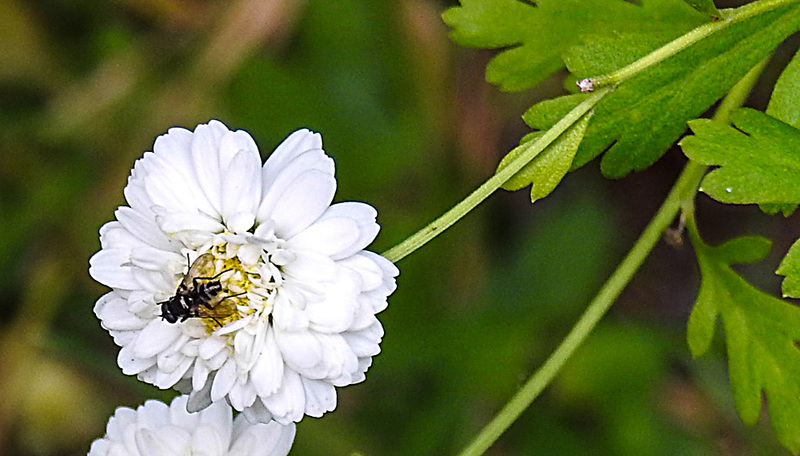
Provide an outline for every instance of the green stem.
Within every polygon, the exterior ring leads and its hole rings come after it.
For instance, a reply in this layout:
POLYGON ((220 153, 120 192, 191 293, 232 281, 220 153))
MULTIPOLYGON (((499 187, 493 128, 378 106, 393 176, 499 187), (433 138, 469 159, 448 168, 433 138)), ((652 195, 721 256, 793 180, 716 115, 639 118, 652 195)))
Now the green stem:
POLYGON ((797 2, 799 0, 760 0, 732 10, 722 10, 723 16, 722 20, 706 23, 696 28, 636 61, 620 69, 606 75, 589 78, 594 88, 616 85, 634 76, 644 70, 676 54, 710 35, 737 23, 776 8, 797 2))
POLYGON ((386 251, 382 255, 394 263, 398 261, 417 249, 451 226, 494 192, 542 151, 597 104, 604 95, 608 93, 610 89, 602 89, 588 97, 572 110, 538 139, 520 146, 524 148, 520 155, 507 166, 501 169, 463 200, 444 214, 416 233, 399 244, 386 251))
POLYGON ((477 456, 483 454, 532 402, 552 380, 564 364, 586 338, 609 308, 633 276, 678 212, 684 200, 692 197, 706 169, 703 165, 689 162, 657 213, 619 266, 589 305, 576 324, 559 346, 541 367, 470 444, 461 452, 459 456, 477 456))
POLYGON ((441 216, 422 229, 399 244, 384 252, 383 256, 393 262, 399 261, 428 242, 462 218, 501 186, 597 104, 603 96, 607 94, 612 87, 675 54, 708 36, 733 24, 785 5, 796 3, 800 0, 760 0, 733 10, 723 10, 723 20, 704 24, 631 64, 612 73, 589 79, 593 85, 594 93, 571 111, 537 140, 525 145, 521 154, 507 166, 499 171, 466 198, 441 216))
MULTIPOLYGON (((478 456, 483 454, 535 399, 554 378, 566 362, 591 332, 631 279, 679 211, 692 208, 695 194, 707 167, 698 163, 689 161, 663 203, 640 237, 618 267, 591 302, 578 321, 558 347, 538 370, 530 377, 526 383, 493 419, 458 456, 478 456)), ((727 122, 733 109, 740 106, 746 99, 766 63, 766 59, 749 71, 729 92, 720 104, 713 118, 722 122, 727 122)))

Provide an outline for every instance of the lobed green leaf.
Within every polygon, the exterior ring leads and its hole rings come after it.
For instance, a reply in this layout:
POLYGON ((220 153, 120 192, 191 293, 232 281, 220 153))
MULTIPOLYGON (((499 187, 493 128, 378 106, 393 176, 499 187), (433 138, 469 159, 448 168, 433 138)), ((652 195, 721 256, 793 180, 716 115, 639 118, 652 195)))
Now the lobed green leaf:
POLYGON ((798 51, 786 67, 777 81, 772 94, 766 113, 796 128, 800 128, 800 51, 798 51))
POLYGON ((713 18, 720 18, 721 14, 714 4, 713 0, 685 0, 688 4, 697 10, 710 16, 713 18))
POLYGON ((693 356, 699 357, 707 350, 712 339, 717 316, 722 320, 728 353, 730 382, 737 411, 745 423, 754 424, 758 420, 762 404, 762 390, 767 396, 771 423, 779 441, 794 453, 800 451, 800 421, 795 418, 800 405, 800 351, 795 344, 800 338, 800 308, 760 291, 748 283, 731 268, 732 264, 756 260, 766 255, 769 249, 769 241, 759 237, 739 238, 717 247, 708 246, 694 235, 692 239, 697 254, 702 276, 701 289, 688 323, 687 338, 693 356))
POLYGON ((776 271, 779 274, 785 276, 782 286, 782 292, 785 297, 789 297, 796 298, 800 297, 800 239, 792 245, 776 271))
MULTIPOLYGON (((569 170, 573 159, 591 117, 591 113, 588 113, 568 129, 529 163, 503 185, 504 189, 514 191, 531 185, 531 203, 544 197, 551 193, 569 170)), ((508 153, 499 163, 497 171, 501 170, 522 153, 523 147, 519 146, 508 153)), ((532 140, 540 135, 536 135, 524 140, 532 140)))
POLYGON ((792 214, 796 209, 798 205, 791 203, 782 204, 772 203, 762 203, 758 206, 763 212, 767 214, 772 215, 776 214, 780 212, 786 217, 792 214))
POLYGON ((755 110, 744 108, 732 112, 731 120, 735 128, 707 119, 699 119, 688 122, 695 135, 684 138, 680 143, 685 154, 691 159, 706 165, 720 166, 708 174, 702 181, 701 190, 720 202, 742 204, 754 203, 771 205, 785 211, 800 203, 800 130, 755 110))
MULTIPOLYGON (((697 117, 719 99, 756 64, 763 59, 786 37, 800 28, 800 6, 796 4, 782 7, 729 26, 624 82, 595 106, 595 113, 573 163, 573 170, 605 152, 600 168, 606 176, 614 178, 621 177, 632 171, 646 168, 658 159, 685 130, 686 121, 697 117)), ((598 37, 584 36, 582 43, 598 42, 603 51, 593 46, 572 48, 568 53, 567 62, 570 70, 580 77, 593 75, 598 70, 611 70, 627 60, 627 49, 636 45, 637 34, 620 34, 598 37)), ((549 129, 551 120, 581 101, 585 95, 577 94, 539 103, 527 111, 523 118, 532 128, 549 129)))
MULTIPOLYGON (((451 39, 465 46, 483 48, 506 48, 487 65, 487 80, 508 91, 523 90, 534 86, 563 67, 562 54, 585 34, 599 35, 621 33, 653 34, 660 36, 662 44, 697 26, 708 19, 680 0, 641 0, 639 6, 624 0, 537 0, 534 5, 518 0, 460 0, 461 5, 447 10, 441 17, 452 28, 451 39)), ((652 48, 633 56, 633 58, 646 54, 652 48)), ((626 51, 627 56, 633 55, 633 51, 626 51)))

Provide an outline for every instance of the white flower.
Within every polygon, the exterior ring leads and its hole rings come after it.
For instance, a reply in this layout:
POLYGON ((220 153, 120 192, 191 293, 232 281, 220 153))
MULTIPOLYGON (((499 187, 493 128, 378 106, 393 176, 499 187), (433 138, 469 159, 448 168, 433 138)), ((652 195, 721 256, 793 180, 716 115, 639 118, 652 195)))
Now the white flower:
POLYGON ((216 456, 284 456, 288 454, 295 436, 295 424, 281 425, 275 422, 251 424, 242 414, 233 419, 230 407, 222 403, 215 404, 198 413, 191 414, 186 411, 187 396, 179 396, 173 400, 169 406, 159 401, 149 400, 135 410, 127 407, 118 407, 106 426, 106 435, 92 443, 88 456, 176 456, 193 455, 216 456))
POLYGON ((100 228, 101 250, 90 259, 91 277, 113 289, 97 301, 94 311, 121 349, 117 360, 124 373, 163 388, 174 387, 190 393, 189 410, 197 411, 222 399, 254 421, 298 422, 305 414, 318 417, 336 407, 336 388, 362 381, 383 336, 383 327, 374 315, 385 308, 399 271, 390 261, 364 249, 377 235, 376 211, 366 203, 350 202, 331 204, 336 186, 333 160, 324 153, 320 136, 303 129, 295 132, 279 145, 263 166, 254 140, 244 131, 231 131, 219 121, 198 125, 194 132, 175 127, 156 139, 153 149, 136 162, 123 193, 129 205, 117 208, 116 219, 100 228), (193 272, 184 280, 191 263, 193 272))

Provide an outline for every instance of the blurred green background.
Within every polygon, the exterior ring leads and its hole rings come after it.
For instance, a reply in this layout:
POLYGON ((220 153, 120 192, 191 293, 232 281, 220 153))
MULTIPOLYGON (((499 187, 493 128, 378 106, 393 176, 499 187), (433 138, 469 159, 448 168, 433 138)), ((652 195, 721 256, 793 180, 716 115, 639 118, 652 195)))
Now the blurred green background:
MULTIPOLYGON (((452 43, 439 16, 449 3, 430 0, 367 1, 155 0, 0 0, 0 307, 0 455, 84 455, 118 405, 136 407, 151 397, 167 400, 175 395, 122 375, 116 364, 117 348, 92 313, 93 302, 107 290, 88 277, 88 258, 99 248, 98 227, 112 218, 132 163, 170 126, 190 127, 214 117, 252 134, 265 155, 294 129, 305 127, 322 132, 327 152, 337 160, 338 200, 365 200, 378 208, 382 232, 372 248, 380 252, 402 240, 465 196, 491 174, 500 159, 527 131, 519 116, 533 102, 563 93, 561 72, 536 89, 520 94, 503 94, 484 82, 483 71, 493 52, 462 49, 452 43)), ((365 383, 340 389, 337 411, 300 423, 292 455, 453 455, 468 442, 554 349, 655 211, 684 162, 680 151, 673 150, 653 168, 617 182, 602 179, 596 161, 569 176, 553 195, 531 207, 525 192, 498 194, 429 245, 400 262, 399 287, 382 315, 386 336, 365 383)), ((697 289, 697 272, 690 247, 661 244, 594 334, 545 393, 488 453, 497 455, 783 455, 764 416, 756 427, 742 426, 731 404, 722 343, 701 360, 691 360, 684 340, 685 323, 697 289)), ((780 281, 772 272, 800 228, 797 218, 766 217, 753 208, 724 208, 700 196, 701 222, 712 242, 743 233, 770 235, 777 240, 773 257, 745 272, 763 287, 777 293, 780 281)), ((750 103, 763 109, 775 78, 797 45, 797 39, 781 48, 750 103)))

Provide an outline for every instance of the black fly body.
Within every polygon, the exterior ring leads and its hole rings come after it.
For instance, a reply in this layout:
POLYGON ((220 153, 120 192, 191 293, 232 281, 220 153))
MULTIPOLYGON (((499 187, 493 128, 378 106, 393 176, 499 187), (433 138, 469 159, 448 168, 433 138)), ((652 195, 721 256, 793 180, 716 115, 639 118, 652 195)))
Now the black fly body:
POLYGON ((220 295, 223 287, 218 279, 221 275, 231 271, 231 269, 226 269, 211 277, 202 276, 207 271, 213 271, 215 258, 211 253, 205 253, 197 258, 189 267, 174 296, 165 301, 158 303, 161 307, 161 317, 169 323, 181 322, 193 317, 212 318, 219 326, 223 326, 217 318, 224 318, 234 313, 237 309, 233 303, 227 305, 223 303, 226 299, 245 294, 245 293, 224 296, 220 295))

